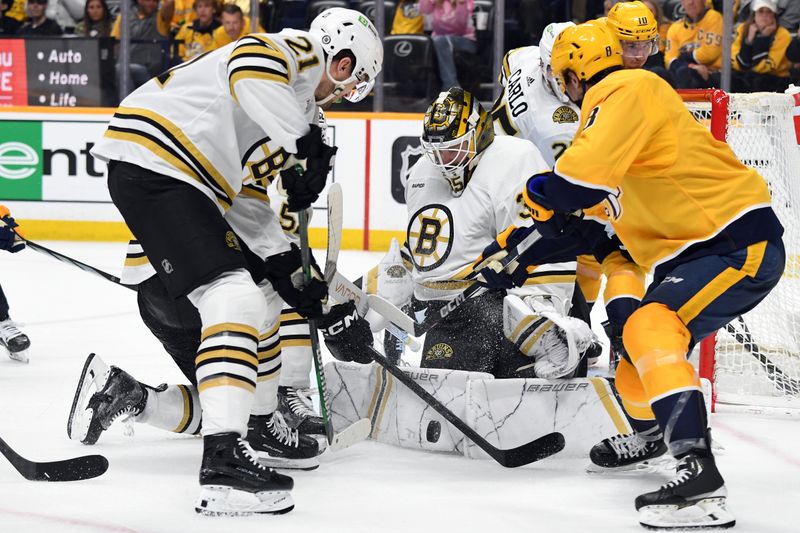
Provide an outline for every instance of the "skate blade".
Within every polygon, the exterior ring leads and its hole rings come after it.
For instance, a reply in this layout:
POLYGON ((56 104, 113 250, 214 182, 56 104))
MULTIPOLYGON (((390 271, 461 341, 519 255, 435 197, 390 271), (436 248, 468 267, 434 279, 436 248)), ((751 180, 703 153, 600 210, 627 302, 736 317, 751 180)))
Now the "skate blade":
POLYGON ((304 470, 306 471, 313 470, 319 467, 319 463, 318 456, 300 459, 275 457, 261 451, 255 450, 257 461, 263 466, 274 469, 297 470, 304 470))
POLYGON ((69 415, 67 427, 67 432, 70 439, 74 440, 83 441, 86 437, 93 412, 85 409, 89 400, 94 393, 100 391, 105 384, 110 368, 96 354, 90 354, 84 364, 78 383, 69 415))
POLYGON ((646 529, 655 530, 692 530, 725 529, 733 527, 736 522, 732 514, 726 509, 726 497, 705 498, 692 504, 681 507, 674 505, 655 505, 642 507, 639 511, 640 525, 646 529))
POLYGON ((289 491, 265 491, 254 493, 238 490, 228 486, 206 485, 201 488, 201 493, 195 505, 195 511, 199 514, 206 516, 249 516, 255 514, 282 514, 290 512, 295 506, 289 491))
POLYGON ((8 357, 13 360, 21 363, 25 363, 25 364, 29 363, 29 358, 28 354, 30 349, 20 350, 22 351, 13 352, 7 349, 8 357))
POLYGON ((604 467, 590 463, 585 469, 587 473, 594 474, 634 474, 661 473, 670 473, 674 472, 676 464, 675 459, 667 454, 664 456, 643 462, 616 468, 610 467, 604 467))

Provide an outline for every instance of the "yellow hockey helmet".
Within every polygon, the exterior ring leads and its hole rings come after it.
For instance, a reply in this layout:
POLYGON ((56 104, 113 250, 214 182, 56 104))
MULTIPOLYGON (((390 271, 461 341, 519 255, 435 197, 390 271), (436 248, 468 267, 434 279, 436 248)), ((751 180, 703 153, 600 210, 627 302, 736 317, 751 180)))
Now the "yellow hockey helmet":
POLYGON ((572 71, 582 81, 587 81, 600 72, 609 68, 623 66, 622 51, 619 41, 605 23, 597 21, 591 21, 564 30, 558 35, 552 51, 551 64, 553 74, 559 81, 563 88, 566 87, 565 71, 572 71))
POLYGON ((606 22, 620 41, 651 41, 658 37, 658 28, 655 16, 643 2, 637 0, 630 2, 621 2, 614 5, 608 14, 606 22))

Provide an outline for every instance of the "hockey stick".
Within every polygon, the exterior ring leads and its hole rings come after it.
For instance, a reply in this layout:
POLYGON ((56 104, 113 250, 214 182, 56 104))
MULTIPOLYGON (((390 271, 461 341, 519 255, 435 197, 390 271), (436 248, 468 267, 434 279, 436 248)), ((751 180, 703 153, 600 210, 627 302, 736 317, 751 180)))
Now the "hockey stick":
POLYGON ((109 465, 108 461, 103 455, 88 455, 59 461, 47 462, 36 462, 25 459, 14 451, 4 440, 0 437, 0 451, 24 478, 31 481, 72 481, 89 479, 97 477, 105 473, 109 465))
POLYGON ((525 444, 511 449, 500 449, 495 447, 457 416, 438 400, 397 367, 389 362, 383 354, 382 354, 369 345, 370 356, 381 366, 448 421, 479 447, 504 467, 511 468, 522 466, 548 457, 562 450, 565 445, 564 435, 558 432, 552 432, 525 444))
POLYGON ((796 395, 800 394, 800 380, 794 379, 784 373, 782 369, 777 366, 763 353, 755 342, 750 331, 745 322, 743 316, 738 316, 735 322, 735 326, 733 322, 726 325, 726 330, 740 343, 758 360, 765 372, 768 378, 776 388, 785 394, 796 395))
POLYGON ((337 263, 341 245, 341 241, 343 221, 343 202, 341 185, 337 183, 332 183, 328 189, 327 198, 327 249, 324 276, 326 283, 330 284, 334 276, 337 272, 337 263))
MULTIPOLYGON (((385 299, 376 295, 369 295, 368 299, 370 307, 388 319, 399 328, 417 337, 424 334, 434 326, 438 324, 468 299, 484 292, 486 288, 474 282, 472 285, 457 295, 440 308, 438 316, 427 317, 420 323, 385 299)), ((507 254, 498 261, 494 261, 485 267, 497 271, 503 270, 517 265, 517 260, 528 248, 541 239, 540 233, 535 229, 515 246, 506 250, 507 254)), ((466 279, 474 279, 480 275, 480 271, 474 271, 466 279)))
MULTIPOLYGON (((330 405, 326 385, 317 327, 315 319, 309 318, 308 321, 313 359, 320 400, 320 409, 329 445, 333 443, 334 433, 332 422, 330 418, 330 405)), ((299 232, 301 247, 301 256, 303 271, 306 284, 312 280, 310 249, 308 239, 308 216, 306 210, 300 210, 298 214, 299 220, 299 232)))

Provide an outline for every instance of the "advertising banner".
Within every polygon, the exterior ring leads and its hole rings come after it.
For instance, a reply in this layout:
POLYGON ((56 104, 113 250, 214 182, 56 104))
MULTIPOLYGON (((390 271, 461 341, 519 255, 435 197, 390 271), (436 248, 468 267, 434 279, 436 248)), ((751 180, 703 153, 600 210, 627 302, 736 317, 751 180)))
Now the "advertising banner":
POLYGON ((0 39, 0 106, 22 106, 28 104, 26 61, 24 40, 18 39, 0 39))

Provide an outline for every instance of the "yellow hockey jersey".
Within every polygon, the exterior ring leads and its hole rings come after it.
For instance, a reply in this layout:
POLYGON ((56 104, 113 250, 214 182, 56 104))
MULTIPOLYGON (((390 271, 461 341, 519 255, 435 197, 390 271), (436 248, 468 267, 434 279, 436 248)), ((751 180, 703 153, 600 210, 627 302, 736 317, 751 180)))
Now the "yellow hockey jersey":
POLYGON ((556 162, 554 178, 545 190, 546 195, 557 207, 568 211, 593 205, 603 196, 614 229, 636 263, 649 270, 677 261, 717 253, 726 253, 782 234, 782 228, 770 206, 770 195, 766 182, 756 171, 741 164, 727 144, 714 139, 707 129, 695 120, 672 87, 655 74, 641 69, 617 70, 588 90, 582 103, 580 128, 572 144, 556 162))
POLYGON ((786 51, 792 39, 791 33, 782 26, 778 26, 773 39, 767 52, 756 51, 752 57, 752 65, 743 64, 740 54, 746 25, 742 24, 737 29, 736 36, 731 49, 732 64, 734 69, 740 71, 748 71, 763 74, 769 74, 782 77, 788 77, 791 64, 786 55, 786 51))
POLYGON ((667 67, 683 53, 691 53, 695 63, 703 64, 714 70, 720 69, 722 61, 722 47, 723 21, 721 13, 709 8, 698 21, 694 22, 685 17, 681 20, 672 24, 667 33, 667 38, 665 54, 665 63, 667 67))

